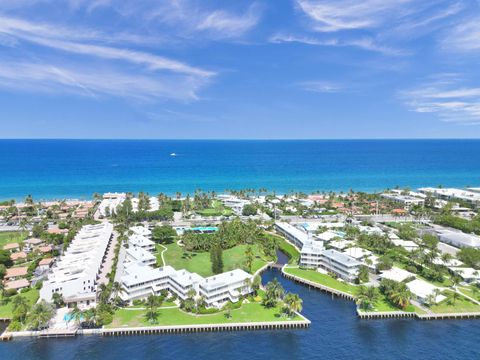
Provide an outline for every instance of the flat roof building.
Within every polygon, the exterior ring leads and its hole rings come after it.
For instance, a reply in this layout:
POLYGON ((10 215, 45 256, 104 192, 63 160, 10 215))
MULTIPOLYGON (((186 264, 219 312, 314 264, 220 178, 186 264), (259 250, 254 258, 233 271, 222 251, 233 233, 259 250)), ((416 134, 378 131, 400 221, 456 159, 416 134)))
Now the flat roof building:
POLYGON ((69 246, 63 255, 52 268, 40 291, 40 298, 51 302, 53 293, 61 293, 66 303, 75 303, 81 307, 94 306, 96 298, 96 287, 98 278, 112 237, 113 227, 111 223, 106 222, 96 225, 86 225, 82 227, 69 246))

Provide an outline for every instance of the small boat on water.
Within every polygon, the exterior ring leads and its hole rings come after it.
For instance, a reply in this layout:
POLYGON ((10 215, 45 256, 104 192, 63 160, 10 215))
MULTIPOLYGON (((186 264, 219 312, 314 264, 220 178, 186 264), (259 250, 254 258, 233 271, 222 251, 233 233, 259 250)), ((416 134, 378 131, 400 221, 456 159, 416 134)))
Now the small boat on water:
POLYGON ((170 156, 177 156, 177 154, 173 152, 173 153, 170 154, 170 156))

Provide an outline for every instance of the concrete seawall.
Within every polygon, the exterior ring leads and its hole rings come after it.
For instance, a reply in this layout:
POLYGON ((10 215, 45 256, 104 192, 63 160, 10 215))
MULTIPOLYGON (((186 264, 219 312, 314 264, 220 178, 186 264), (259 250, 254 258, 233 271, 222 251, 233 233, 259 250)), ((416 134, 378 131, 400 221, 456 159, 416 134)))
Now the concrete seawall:
POLYGON ((124 328, 120 328, 102 329, 102 335, 107 336, 145 335, 148 334, 171 334, 180 333, 203 332, 232 331, 257 330, 295 329, 310 327, 310 321, 306 319, 303 320, 295 321, 263 322, 245 323, 217 324, 193 325, 166 326, 146 327, 124 328))
MULTIPOLYGON (((423 320, 432 320, 475 319, 480 319, 480 312, 460 313, 441 313, 419 314, 412 312, 397 311, 379 312, 366 312, 362 311, 357 308, 356 312, 358 317, 361 319, 381 319, 404 318, 423 320)), ((345 299, 350 300, 355 302, 355 297, 352 295, 314 282, 285 272, 285 265, 281 269, 282 275, 286 278, 309 287, 314 288, 345 299)))

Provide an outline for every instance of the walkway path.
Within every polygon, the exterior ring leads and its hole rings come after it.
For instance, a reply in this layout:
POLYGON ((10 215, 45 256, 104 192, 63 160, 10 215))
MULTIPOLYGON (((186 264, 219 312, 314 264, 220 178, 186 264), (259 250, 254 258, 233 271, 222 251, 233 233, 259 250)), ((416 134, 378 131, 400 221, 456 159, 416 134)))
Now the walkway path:
POLYGON ((116 231, 113 231, 112 235, 112 239, 109 246, 108 251, 99 276, 99 284, 103 284, 107 285, 109 281, 108 278, 108 274, 111 272, 115 255, 115 249, 117 245, 118 241, 118 235, 116 231))
POLYGON ((163 266, 166 266, 167 264, 164 257, 164 253, 168 250, 168 248, 161 244, 157 244, 160 246, 164 249, 161 253, 160 255, 161 255, 162 262, 163 266))

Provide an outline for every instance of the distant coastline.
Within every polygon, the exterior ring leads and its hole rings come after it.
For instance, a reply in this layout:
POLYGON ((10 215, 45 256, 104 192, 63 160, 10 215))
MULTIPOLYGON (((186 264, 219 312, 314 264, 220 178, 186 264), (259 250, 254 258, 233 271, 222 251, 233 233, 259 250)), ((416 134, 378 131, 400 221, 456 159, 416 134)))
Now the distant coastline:
POLYGON ((223 193, 226 189, 263 188, 280 193, 295 191, 313 192, 318 191, 376 191, 397 186, 414 188, 439 185, 460 187, 471 186, 480 183, 480 158, 473 155, 480 152, 480 140, 471 139, 360 140, 108 140, 0 140, 0 159, 4 169, 0 176, 0 200, 14 199, 19 201, 30 192, 35 198, 47 200, 71 198, 90 199, 94 192, 124 191, 157 193, 161 191, 171 195, 178 191, 192 193, 199 188, 223 193), (170 156, 173 152, 182 156, 170 156))

